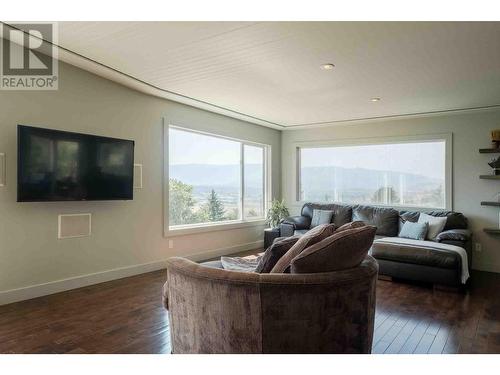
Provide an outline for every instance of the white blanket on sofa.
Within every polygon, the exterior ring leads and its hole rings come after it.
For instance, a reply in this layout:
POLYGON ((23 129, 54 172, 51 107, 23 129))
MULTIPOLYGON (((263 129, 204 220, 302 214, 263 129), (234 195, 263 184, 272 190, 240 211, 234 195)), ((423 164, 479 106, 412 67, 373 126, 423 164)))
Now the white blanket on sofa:
POLYGON ((378 239, 373 242, 380 243, 402 245, 421 248, 433 249, 437 249, 450 251, 458 253, 461 258, 462 269, 461 270, 461 281, 464 285, 469 278, 468 259, 466 250, 461 247, 453 245, 430 241, 415 240, 411 239, 395 237, 387 237, 385 238, 378 239))
POLYGON ((253 257, 228 257, 222 256, 220 260, 223 268, 227 270, 237 271, 242 272, 255 272, 256 267, 257 267, 260 260, 261 256, 253 257))

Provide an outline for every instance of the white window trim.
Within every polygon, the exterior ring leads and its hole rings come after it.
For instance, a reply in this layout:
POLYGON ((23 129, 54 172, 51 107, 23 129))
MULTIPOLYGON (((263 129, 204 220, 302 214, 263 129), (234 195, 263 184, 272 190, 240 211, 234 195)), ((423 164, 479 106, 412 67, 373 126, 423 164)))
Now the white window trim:
MULTIPOLYGON (((384 137, 357 138, 353 139, 336 139, 316 141, 306 141, 293 143, 295 152, 293 173, 294 189, 293 188, 294 205, 301 206, 308 201, 300 200, 300 148, 328 147, 337 146, 354 146, 383 144, 443 141, 445 142, 445 208, 427 207, 421 207, 398 205, 368 204, 372 206, 389 207, 404 210, 420 211, 431 210, 453 210, 453 133, 441 133, 439 134, 432 134, 384 137)), ((349 204, 359 204, 356 202, 330 202, 328 203, 349 204)))
POLYGON ((271 201, 272 193, 271 146, 267 144, 259 143, 212 133, 183 126, 174 125, 169 123, 163 118, 163 204, 163 233, 164 237, 172 237, 200 233, 252 227, 265 225, 265 216, 271 201), (244 184, 243 185, 244 177, 243 158, 241 158, 241 181, 242 185, 241 190, 242 194, 240 204, 242 219, 222 222, 208 223, 202 223, 187 225, 181 225, 171 228, 169 224, 169 129, 172 128, 217 138, 240 142, 242 152, 244 145, 262 147, 264 151, 264 177, 263 181, 264 195, 264 217, 255 219, 245 219, 243 208, 244 184))

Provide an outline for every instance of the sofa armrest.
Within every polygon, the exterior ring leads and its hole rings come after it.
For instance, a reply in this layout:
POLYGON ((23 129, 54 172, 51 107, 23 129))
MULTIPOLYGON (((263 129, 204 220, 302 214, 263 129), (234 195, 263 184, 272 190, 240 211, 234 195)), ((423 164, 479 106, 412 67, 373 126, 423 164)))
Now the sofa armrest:
POLYGON ((282 224, 289 224, 294 226, 294 229, 299 230, 306 229, 310 229, 311 221, 310 217, 304 216, 292 216, 287 218, 282 221, 282 224))
POLYGON ((472 236, 472 232, 470 230, 464 229, 452 229, 450 230, 444 231, 438 234, 439 235, 435 238, 437 242, 452 241, 461 241, 466 242, 470 240, 472 236))
POLYGON ((290 237, 294 235, 295 227, 293 224, 283 223, 281 223, 280 226, 280 236, 283 237, 290 237))

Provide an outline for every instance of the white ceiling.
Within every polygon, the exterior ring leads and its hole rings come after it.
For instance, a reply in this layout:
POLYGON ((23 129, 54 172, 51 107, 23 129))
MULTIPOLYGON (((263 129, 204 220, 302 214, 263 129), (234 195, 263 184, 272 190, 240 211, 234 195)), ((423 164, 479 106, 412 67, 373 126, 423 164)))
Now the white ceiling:
POLYGON ((500 105, 500 22, 482 23, 451 22, 170 22, 60 22, 58 45, 161 89, 165 90, 286 127, 359 119, 500 105), (320 64, 335 63, 335 70, 320 70, 320 64), (381 97, 381 102, 370 102, 371 97, 381 97))

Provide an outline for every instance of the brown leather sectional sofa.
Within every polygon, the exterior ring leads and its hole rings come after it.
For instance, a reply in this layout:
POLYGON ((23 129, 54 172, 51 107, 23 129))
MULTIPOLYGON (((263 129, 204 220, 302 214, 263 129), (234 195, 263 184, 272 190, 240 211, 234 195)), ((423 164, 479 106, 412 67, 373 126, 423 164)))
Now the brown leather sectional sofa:
MULTIPOLYGON (((457 287, 462 285, 462 258, 456 253, 437 248, 432 248, 433 241, 422 241, 425 246, 400 249, 387 246, 374 246, 371 251, 371 255, 379 262, 379 274, 396 278, 427 282, 433 284, 457 287)), ((302 207, 301 215, 287 218, 280 225, 280 236, 285 237, 304 233, 309 230, 314 209, 329 210, 334 212, 332 222, 339 226, 348 222, 360 220, 366 223, 377 227, 376 238, 397 237, 405 221, 417 222, 420 211, 400 211, 390 208, 362 205, 352 205, 307 203, 302 207)), ((466 217, 460 213, 449 211, 425 211, 427 215, 446 217, 447 221, 443 231, 436 238, 435 242, 457 246, 466 249, 469 269, 472 261, 472 236, 466 217)))

